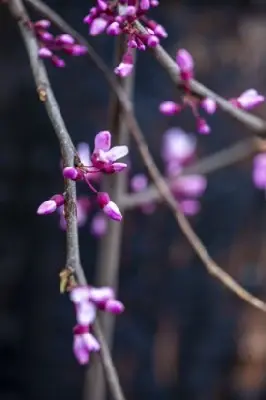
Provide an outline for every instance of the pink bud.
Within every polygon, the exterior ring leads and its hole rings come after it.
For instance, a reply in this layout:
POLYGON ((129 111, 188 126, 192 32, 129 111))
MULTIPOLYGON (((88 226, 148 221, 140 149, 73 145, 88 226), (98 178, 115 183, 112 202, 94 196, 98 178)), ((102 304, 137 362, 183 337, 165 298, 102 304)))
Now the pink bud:
POLYGON ((176 103, 171 101, 165 101, 160 104, 159 109, 162 114, 169 116, 171 116, 181 111, 181 107, 176 103))
POLYGON ((55 39, 57 44, 74 44, 75 42, 75 40, 71 35, 67 34, 60 34, 62 35, 58 35, 55 39))
POLYGON ((108 193, 104 192, 99 192, 97 196, 97 200, 100 207, 108 217, 112 219, 117 221, 121 221, 122 217, 122 216, 118 207, 115 203, 111 201, 109 196, 108 193))
POLYGON ((73 56, 79 56, 83 55, 87 53, 87 48, 86 46, 75 44, 77 45, 73 45, 70 49, 72 50, 70 50, 70 54, 73 56))
POLYGON ((147 45, 152 48, 156 47, 159 43, 159 40, 157 36, 153 35, 149 35, 147 41, 147 45))
POLYGON ((210 128, 209 126, 203 118, 197 118, 196 124, 197 126, 197 131, 202 134, 209 134, 210 132, 210 128))
POLYGON ((135 6, 131 6, 129 5, 125 10, 125 11, 124 15, 128 16, 132 16, 132 17, 136 15, 137 11, 136 7, 135 6))
POLYGON ((63 169, 63 176, 67 179, 76 180, 81 178, 81 176, 80 171, 73 167, 67 167, 63 169))
POLYGON ((133 69, 133 58, 131 53, 129 52, 127 52, 123 57, 122 62, 115 68, 114 72, 121 77, 124 77, 129 76, 133 69))
POLYGON ((154 33, 161 38, 167 38, 168 36, 168 34, 162 25, 157 24, 154 30, 154 33))
POLYGON ((111 299, 107 301, 105 305, 105 311, 109 312, 113 314, 121 314, 124 310, 125 308, 122 302, 121 302, 117 300, 111 299))
POLYGON ((36 21, 34 24, 34 27, 37 29, 47 29, 51 26, 51 22, 48 20, 43 19, 43 20, 36 21))
POLYGON ((102 18, 97 18, 93 20, 90 26, 90 30, 89 32, 91 36, 95 36, 101 34, 106 28, 109 22, 102 18))
POLYGON ((179 66, 180 70, 181 77, 183 80, 187 80, 192 78, 193 76, 194 63, 193 59, 191 55, 188 51, 184 49, 180 49, 177 53, 176 58, 177 65, 179 66))
POLYGON ((101 209, 107 205, 110 201, 110 197, 109 197, 108 193, 104 192, 99 192, 97 195, 97 201, 101 209))
POLYGON ((121 31, 120 25, 119 23, 115 21, 116 22, 111 23, 107 29, 106 32, 107 34, 112 36, 116 36, 120 34, 121 34, 122 30, 121 31))
POLYGON ((63 195, 61 194, 57 194, 53 196, 52 196, 50 200, 53 200, 56 204, 57 207, 59 207, 63 205, 65 201, 65 199, 63 195))
POLYGON ((103 0, 97 0, 97 3, 98 7, 101 11, 105 11, 108 7, 105 1, 103 0))
POLYGON ((65 67, 65 63, 64 60, 63 60, 60 58, 54 55, 53 55, 51 59, 51 60, 54 65, 55 66, 59 68, 63 68, 65 67))
POLYGON ((57 205, 55 201, 53 200, 49 200, 44 202, 38 207, 37 212, 37 214, 41 215, 45 215, 53 213, 57 208, 57 205))
POLYGON ((39 49, 38 54, 40 58, 48 58, 52 57, 53 53, 48 49, 49 48, 43 47, 39 49))
POLYGON ((201 105, 204 110, 209 114, 214 114, 217 108, 216 102, 213 99, 209 98, 206 97, 205 99, 201 101, 201 105))
POLYGON ((139 8, 144 11, 148 10, 150 7, 150 1, 148 0, 140 0, 139 4, 139 8))
POLYGON ((38 36, 43 42, 50 43, 54 41, 54 37, 50 32, 42 31, 37 31, 37 34, 38 36))

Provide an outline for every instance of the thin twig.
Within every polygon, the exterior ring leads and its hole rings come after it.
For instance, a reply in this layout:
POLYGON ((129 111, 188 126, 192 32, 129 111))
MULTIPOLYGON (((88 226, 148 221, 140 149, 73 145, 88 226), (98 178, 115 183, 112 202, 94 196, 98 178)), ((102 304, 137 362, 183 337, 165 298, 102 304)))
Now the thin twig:
MULTIPOLYGON (((59 141, 64 165, 73 166, 76 155, 75 149, 60 112, 60 110, 54 95, 43 63, 38 56, 38 45, 35 37, 29 26, 29 18, 21 0, 11 0, 8 2, 11 13, 18 22, 19 27, 30 61, 30 63, 40 100, 44 102, 47 112, 59 141)), ((65 215, 67 222, 67 230, 66 234, 67 238, 66 248, 67 252, 66 261, 66 266, 73 268, 79 285, 87 285, 86 278, 80 262, 78 236, 76 209, 76 183, 69 180, 65 180, 66 200, 65 215)), ((115 400, 125 400, 112 359, 111 355, 99 325, 96 320, 95 330, 101 346, 101 357, 112 394, 115 400)))
MULTIPOLYGON (((109 220, 106 234, 101 239, 98 245, 96 267, 96 286, 109 286, 117 290, 120 261, 123 222, 119 223, 109 220)), ((115 93, 111 92, 109 104, 110 119, 109 128, 112 134, 112 145, 129 145, 129 133, 123 117, 123 111, 115 93)), ((123 172, 122 173, 104 176, 101 185, 101 190, 107 192, 112 200, 117 204, 121 204, 120 199, 124 197, 127 191, 127 174, 123 172)), ((96 358, 90 372, 90 378, 91 384, 89 387, 89 394, 88 398, 101 400, 105 398, 105 385, 102 367, 96 358)), ((105 339, 110 349, 112 348, 112 342, 115 320, 114 316, 104 312, 99 319, 105 339)), ((132 100, 132 96, 134 81, 134 73, 125 79, 117 78, 118 84, 120 82, 130 100, 132 100)), ((114 61, 114 65, 117 65, 125 51, 126 45, 124 37, 120 36, 116 41, 116 45, 114 61)), ((119 209, 123 213, 124 209, 123 204, 119 209)))
MULTIPOLYGON (((223 149, 200 160, 189 166, 184 168, 180 173, 166 180, 165 180, 171 190, 171 185, 175 183, 178 178, 182 176, 186 176, 194 174, 199 174, 204 175, 212 173, 223 168, 239 162, 248 158, 259 151, 259 142, 254 138, 249 138, 238 142, 229 147, 230 148, 223 149)), ((125 194, 124 196, 120 198, 119 205, 121 205, 127 210, 156 201, 162 201, 162 198, 155 184, 150 184, 149 187, 142 192, 138 193, 125 194)))

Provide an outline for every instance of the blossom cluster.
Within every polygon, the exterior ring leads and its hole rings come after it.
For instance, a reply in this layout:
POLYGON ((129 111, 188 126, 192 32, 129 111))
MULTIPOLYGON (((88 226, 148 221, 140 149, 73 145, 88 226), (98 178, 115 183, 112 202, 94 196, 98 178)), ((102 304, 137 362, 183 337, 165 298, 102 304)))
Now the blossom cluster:
POLYGON ((127 38, 127 49, 120 63, 115 69, 115 73, 122 77, 128 76, 132 71, 134 62, 133 58, 132 49, 138 49, 143 51, 147 48, 151 48, 155 47, 160 43, 160 39, 167 37, 167 33, 163 26, 153 20, 149 19, 145 15, 150 8, 156 7, 160 4, 158 0, 118 0, 114 1, 102 0, 97 0, 97 4, 91 8, 89 14, 85 16, 84 23, 89 24, 89 31, 90 35, 95 36, 105 32, 109 35, 113 36, 117 36, 121 34, 125 34, 127 38), (137 21, 141 22, 144 28, 142 33, 136 25, 137 21))
MULTIPOLYGON (((196 120, 196 129, 199 134, 210 134, 211 129, 205 119, 201 117, 199 110, 201 108, 208 114, 214 114, 218 108, 215 100, 207 97, 202 99, 200 99, 194 96, 190 89, 190 80, 194 78, 194 61, 190 53, 184 49, 177 50, 176 61, 180 71, 180 77, 183 83, 184 93, 181 104, 171 101, 165 101, 160 104, 159 109, 161 113, 168 116, 172 116, 180 113, 184 108, 189 107, 191 110, 196 120)), ((259 105, 265 101, 265 97, 260 94, 254 89, 248 89, 236 98, 229 99, 230 103, 236 107, 248 111, 259 105)))
POLYGON ((65 61, 55 53, 61 52, 73 56, 79 56, 83 55, 87 53, 87 48, 77 43, 74 38, 70 35, 65 33, 55 36, 48 30, 51 26, 51 21, 44 19, 33 22, 30 23, 30 27, 34 32, 38 41, 39 49, 38 53, 40 58, 46 59, 50 59, 53 65, 57 67, 61 68, 65 67, 65 61))
MULTIPOLYGON (((207 186, 207 181, 205 177, 199 174, 186 175, 182 175, 184 168, 188 166, 195 161, 197 141, 195 135, 185 133, 181 128, 174 127, 167 130, 164 134, 161 150, 161 154, 165 167, 165 176, 168 180, 170 184, 170 188, 173 194, 183 211, 188 216, 195 216, 200 210, 200 204, 199 199, 204 193, 207 186)), ((147 188, 148 180, 144 174, 138 174, 133 177, 131 181, 131 189, 135 192, 142 192, 147 188)), ((154 202, 142 204, 141 209, 144 213, 150 213, 154 211, 156 207, 154 202)))
MULTIPOLYGON (((94 150, 87 165, 85 165, 81 162, 77 165, 73 167, 65 167, 63 170, 63 174, 64 178, 76 181, 83 181, 88 185, 92 192, 96 197, 96 201, 98 205, 109 218, 121 222, 122 216, 118 207, 110 198, 107 192, 99 192, 92 183, 92 180, 98 173, 111 174, 123 171, 127 167, 127 163, 115 162, 120 158, 125 157, 128 153, 128 146, 115 146, 111 149, 111 133, 108 131, 100 131, 96 136, 94 150)), ((65 199, 64 194, 59 194, 52 197, 40 205, 37 211, 38 215, 50 214, 64 205, 65 199)), ((88 203, 85 202, 83 204, 86 208, 88 203)))
POLYGON ((121 314, 124 310, 124 305, 119 301, 115 299, 114 291, 109 287, 96 288, 88 286, 75 286, 70 292, 70 298, 75 307, 77 323, 73 330, 74 335, 73 350, 76 358, 80 364, 87 364, 89 360, 91 352, 96 352, 100 350, 100 344, 91 332, 96 317, 97 309, 115 314, 121 314))

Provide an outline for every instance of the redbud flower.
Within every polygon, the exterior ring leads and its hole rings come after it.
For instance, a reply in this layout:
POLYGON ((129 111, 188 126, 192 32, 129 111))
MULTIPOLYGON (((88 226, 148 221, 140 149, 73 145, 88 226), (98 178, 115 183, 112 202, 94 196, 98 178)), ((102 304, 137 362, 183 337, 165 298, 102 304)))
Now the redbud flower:
POLYGON ((185 199, 187 200, 183 200, 179 201, 180 206, 184 214, 188 216, 193 216, 199 213, 200 209, 200 205, 199 201, 195 200, 185 199))
POLYGON ((184 49, 181 49, 177 51, 176 58, 177 65, 179 66, 180 70, 180 75, 182 79, 187 81, 188 80, 192 78, 193 78, 194 72, 193 73, 194 67, 194 63, 193 59, 191 55, 188 51, 184 49))
POLYGON ((39 206, 37 210, 37 214, 41 215, 45 215, 53 213, 56 209, 64 204, 64 196, 60 194, 56 194, 58 195, 54 195, 50 200, 44 202, 39 206))
POLYGON ((213 99, 209 98, 206 97, 205 99, 200 102, 202 103, 200 103, 203 109, 209 114, 214 114, 217 108, 216 102, 213 99))
POLYGON ((107 229, 107 221, 105 216, 101 213, 99 213, 94 216, 91 222, 91 232, 94 236, 99 237, 103 236, 106 233, 107 229))
POLYGON ((142 174, 138 174, 134 176, 133 176, 130 183, 131 189, 135 192, 140 192, 146 189, 148 184, 148 180, 146 175, 142 174))
POLYGON ((121 63, 115 68, 114 72, 121 77, 125 77, 131 74, 131 73, 133 69, 133 57, 131 53, 129 52, 127 52, 123 57, 121 63))
POLYGON ((108 21, 102 18, 95 18, 90 25, 90 29, 89 32, 91 36, 96 36, 104 32, 106 28, 108 25, 108 21))
POLYGON ((96 338, 89 332, 89 327, 86 326, 76 325, 73 330, 74 336, 73 347, 73 351, 76 358, 78 362, 82 365, 87 364, 89 361, 91 351, 92 352, 96 352, 100 350, 100 345, 96 338))
POLYGON ((249 89, 242 93, 239 97, 235 99, 231 99, 230 101, 239 108, 246 110, 249 110, 259 105, 265 101, 265 97, 261 95, 254 89, 249 89))
POLYGON ((120 221, 122 220, 122 216, 118 207, 114 202, 110 200, 110 198, 108 194, 104 192, 99 192, 97 195, 97 200, 100 207, 108 217, 116 221, 120 221))
POLYGON ((196 122, 197 130, 199 133, 204 134, 209 134, 210 132, 210 128, 206 121, 204 120, 206 119, 201 118, 197 118, 196 122))
POLYGON ((176 114, 182 110, 181 106, 174 102, 170 101, 165 101, 160 104, 159 109, 161 113, 168 116, 172 116, 172 115, 176 114))
POLYGON ((170 128, 164 133, 163 137, 162 152, 162 156, 165 162, 169 162, 173 160, 177 160, 178 164, 182 164, 189 160, 194 156, 196 149, 196 143, 197 145, 196 139, 194 135, 185 133, 182 129, 178 128, 170 128))
POLYGON ((95 140, 95 145, 94 150, 91 157, 92 165, 99 170, 106 173, 111 173, 118 172, 126 168, 128 164, 120 163, 116 163, 115 161, 127 155, 128 153, 128 146, 116 146, 111 149, 111 133, 108 131, 101 131, 96 135, 95 140))
POLYGON ((255 156, 253 162, 253 173, 252 173, 254 185, 259 189, 265 190, 266 188, 266 153, 262 153, 255 156))
POLYGON ((204 192, 207 186, 207 181, 205 177, 201 175, 198 175, 194 174, 196 175, 182 176, 178 177, 171 185, 171 189, 178 194, 183 196, 184 197, 200 197, 204 192))

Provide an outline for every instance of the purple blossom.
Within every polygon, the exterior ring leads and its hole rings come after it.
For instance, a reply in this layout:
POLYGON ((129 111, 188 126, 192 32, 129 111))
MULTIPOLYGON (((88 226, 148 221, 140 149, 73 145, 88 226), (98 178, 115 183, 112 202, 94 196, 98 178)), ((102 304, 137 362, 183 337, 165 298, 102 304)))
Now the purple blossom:
POLYGON ((262 153, 255 156, 253 162, 253 170, 252 175, 254 184, 258 189, 265 190, 266 188, 266 153, 262 153))
POLYGON ((90 330, 95 320, 97 309, 112 313, 113 314, 121 314, 124 310, 124 305, 119 301, 115 299, 114 292, 111 288, 107 287, 96 288, 88 286, 75 286, 70 293, 70 299, 74 304, 76 312, 77 325, 75 327, 73 331, 74 335, 73 350, 77 359, 80 364, 84 364, 88 363, 91 351, 92 352, 101 350, 98 342, 90 332, 90 330))
POLYGON ((92 219, 91 224, 91 232, 94 236, 99 237, 103 236, 106 233, 107 229, 107 221, 105 216, 101 213, 97 213, 92 219))
POLYGON ((193 78, 194 72, 194 63, 193 59, 191 55, 188 51, 184 49, 181 49, 177 51, 176 58, 176 62, 178 66, 180 69, 180 74, 181 78, 185 81, 187 81, 192 78, 193 78))
POLYGON ((88 363, 90 358, 90 353, 92 352, 96 352, 100 350, 100 345, 96 338, 89 332, 89 328, 86 326, 76 325, 73 330, 74 335, 73 346, 73 351, 76 358, 79 363, 79 364, 84 365, 88 363))
POLYGON ((126 35, 128 50, 119 64, 115 69, 115 73, 122 77, 128 76, 131 72, 133 68, 133 59, 127 59, 127 53, 133 48, 144 50, 148 47, 156 47, 159 43, 161 39, 167 37, 167 32, 161 25, 154 21, 147 18, 146 14, 150 8, 158 6, 159 2, 155 0, 126 1, 122 0, 114 2, 111 1, 97 0, 96 5, 90 9, 89 14, 85 16, 83 22, 89 25, 89 34, 95 36, 105 32, 109 35, 114 36, 122 34, 126 35), (145 33, 139 31, 136 25, 136 21, 140 21, 146 29, 145 33))
POLYGON ((81 56, 87 53, 87 49, 84 45, 79 45, 71 35, 65 33, 55 36, 48 31, 51 25, 51 22, 47 20, 40 20, 33 23, 29 26, 34 32, 38 41, 39 47, 39 57, 45 59, 50 59, 53 65, 59 68, 65 67, 65 63, 63 59, 56 54, 60 52, 74 56, 81 56))
POLYGON ((108 174, 121 171, 127 167, 127 164, 123 163, 116 163, 117 160, 127 155, 128 153, 128 147, 123 145, 111 148, 111 133, 108 131, 101 131, 96 135, 95 140, 95 145, 94 150, 91 157, 92 165, 100 171, 108 174))
POLYGON ((261 95, 254 89, 249 89, 245 91, 238 97, 239 98, 229 100, 233 103, 233 104, 239 108, 246 110, 250 110, 255 107, 259 105, 265 101, 265 97, 261 95))
POLYGON ((120 221, 122 220, 122 216, 120 211, 117 205, 112 201, 111 201, 109 196, 108 193, 104 192, 99 192, 97 195, 97 201, 99 205, 99 206, 108 217, 116 221, 120 221))
POLYGON ((65 200, 63 195, 59 194, 57 194, 53 196, 47 201, 45 201, 38 207, 37 212, 37 214, 41 215, 45 215, 53 213, 57 208, 61 207, 64 203, 65 200))
POLYGON ((171 128, 166 131, 163 136, 162 151, 162 157, 166 163, 174 161, 176 162, 176 165, 181 165, 192 159, 195 153, 196 149, 196 139, 194 135, 185 133, 181 128, 175 128, 171 128))

